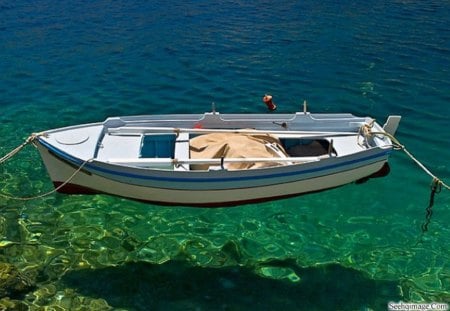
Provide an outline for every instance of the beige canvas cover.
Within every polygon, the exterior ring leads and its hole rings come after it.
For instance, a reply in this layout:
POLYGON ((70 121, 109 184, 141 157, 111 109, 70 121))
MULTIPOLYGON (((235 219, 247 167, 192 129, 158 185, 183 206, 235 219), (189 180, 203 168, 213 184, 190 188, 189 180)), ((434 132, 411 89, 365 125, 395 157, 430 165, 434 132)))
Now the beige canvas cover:
MULTIPOLYGON (((274 158, 287 156, 278 138, 267 134, 252 135, 237 133, 213 133, 198 136, 190 140, 190 158, 196 159, 231 158, 274 158)), ((278 163, 273 161, 267 162, 259 162, 225 163, 224 167, 229 170, 250 169, 274 166, 283 165, 283 162, 278 163)), ((210 165, 206 164, 191 165, 191 169, 196 170, 207 170, 210 165)))

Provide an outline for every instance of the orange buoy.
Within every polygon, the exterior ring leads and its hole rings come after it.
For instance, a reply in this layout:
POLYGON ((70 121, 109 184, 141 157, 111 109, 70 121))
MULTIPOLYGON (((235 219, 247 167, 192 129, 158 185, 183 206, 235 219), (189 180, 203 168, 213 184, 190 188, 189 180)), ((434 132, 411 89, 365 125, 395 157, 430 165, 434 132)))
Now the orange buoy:
POLYGON ((263 101, 267 106, 267 108, 271 111, 272 111, 276 110, 277 106, 275 104, 272 99, 272 96, 267 94, 263 97, 263 101))

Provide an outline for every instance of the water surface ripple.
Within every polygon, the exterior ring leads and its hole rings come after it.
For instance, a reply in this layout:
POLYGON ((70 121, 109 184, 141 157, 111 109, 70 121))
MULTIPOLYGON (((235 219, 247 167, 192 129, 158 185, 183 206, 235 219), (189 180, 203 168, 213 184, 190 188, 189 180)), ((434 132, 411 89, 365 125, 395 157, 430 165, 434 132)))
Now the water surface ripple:
MULTIPOLYGON (((266 93, 272 93, 281 113, 298 111, 306 99, 312 112, 347 112, 375 117, 381 124, 390 113, 404 116, 396 137, 432 171, 446 181, 450 181, 450 87, 450 4, 446 1, 269 1, 248 2, 242 1, 77 1, 19 0, 0 4, 0 155, 8 153, 34 131, 102 120, 109 116, 161 113, 203 113, 214 101, 219 112, 265 113, 261 98, 266 93)), ((419 235, 430 193, 430 178, 399 151, 392 156, 390 176, 365 183, 291 199, 227 209, 166 208, 107 196, 67 196, 56 194, 42 199, 25 202, 0 197, 0 262, 13 263, 24 276, 36 284, 30 291, 0 300, 0 309, 12 303, 26 308, 151 310, 277 310, 385 310, 389 301, 450 302, 450 228, 450 195, 447 191, 437 194, 430 229, 423 237, 419 235)), ((35 148, 28 148, 0 167, 0 193, 15 196, 30 196, 53 189, 35 148)))

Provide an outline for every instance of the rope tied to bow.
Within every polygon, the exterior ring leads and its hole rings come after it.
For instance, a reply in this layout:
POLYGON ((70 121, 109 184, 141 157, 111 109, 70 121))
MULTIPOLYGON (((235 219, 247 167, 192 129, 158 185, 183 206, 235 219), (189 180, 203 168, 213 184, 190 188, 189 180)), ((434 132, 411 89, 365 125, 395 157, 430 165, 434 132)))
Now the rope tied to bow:
MULTIPOLYGON (((45 197, 50 195, 56 192, 62 188, 66 185, 84 168, 87 163, 92 162, 93 159, 89 159, 84 161, 83 161, 81 165, 75 170, 71 176, 60 185, 54 189, 48 192, 34 196, 30 197, 18 197, 6 195, 0 193, 0 197, 8 199, 26 201, 45 197)), ((2 164, 13 157, 18 153, 25 147, 30 144, 32 144, 41 136, 46 136, 45 131, 40 133, 34 133, 29 136, 22 144, 15 148, 0 159, 0 164, 2 164)))
POLYGON ((38 137, 47 135, 43 132, 39 133, 34 133, 29 136, 22 144, 15 148, 0 159, 0 164, 2 164, 14 156, 18 153, 25 147, 29 144, 33 143, 38 137))

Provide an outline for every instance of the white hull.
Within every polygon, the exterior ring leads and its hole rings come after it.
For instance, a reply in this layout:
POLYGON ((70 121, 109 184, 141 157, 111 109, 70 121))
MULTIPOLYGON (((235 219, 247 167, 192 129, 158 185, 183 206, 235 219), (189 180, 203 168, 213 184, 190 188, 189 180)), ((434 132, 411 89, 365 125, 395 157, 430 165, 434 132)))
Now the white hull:
MULTIPOLYGON (((197 170, 184 166, 177 168, 180 161, 174 157, 167 159, 138 157, 137 152, 143 149, 143 135, 134 133, 152 127, 136 127, 135 123, 141 125, 145 122, 165 126, 172 126, 178 122, 185 126, 195 127, 198 120, 190 116, 191 120, 172 120, 165 122, 146 118, 129 121, 133 126, 116 126, 117 120, 97 124, 83 125, 49 131, 47 137, 39 137, 36 144, 50 176, 55 186, 65 185, 57 190, 63 193, 102 193, 166 205, 205 206, 209 207, 226 206, 265 201, 319 191, 337 187, 369 177, 383 169, 392 148, 389 138, 376 138, 367 148, 355 142, 359 134, 357 125, 367 121, 346 114, 340 119, 329 116, 319 123, 308 115, 297 116, 302 126, 305 121, 313 122, 311 128, 332 124, 340 134, 349 127, 354 131, 344 137, 330 133, 331 139, 327 137, 322 139, 330 144, 330 150, 336 153, 317 157, 306 156, 282 158, 279 166, 240 170, 231 170, 223 169, 205 170, 197 170), (74 172, 84 164, 83 168, 73 176, 74 172), (339 122, 345 124, 339 128, 339 122)), ((257 129, 261 122, 261 129, 275 121, 261 120, 263 115, 258 115, 255 119, 241 120, 241 116, 233 118, 232 125, 224 126, 214 113, 207 131, 220 131, 238 127, 239 123, 250 124, 257 129)), ((280 137, 291 140, 295 132, 297 123, 292 122, 293 131, 282 132, 280 137)), ((175 147, 175 156, 179 158, 183 154, 175 147)), ((290 121, 296 121, 290 116, 281 116, 290 121)), ((186 162, 198 163, 190 160, 188 151, 186 162)), ((302 135, 308 132, 302 129, 302 135)))

